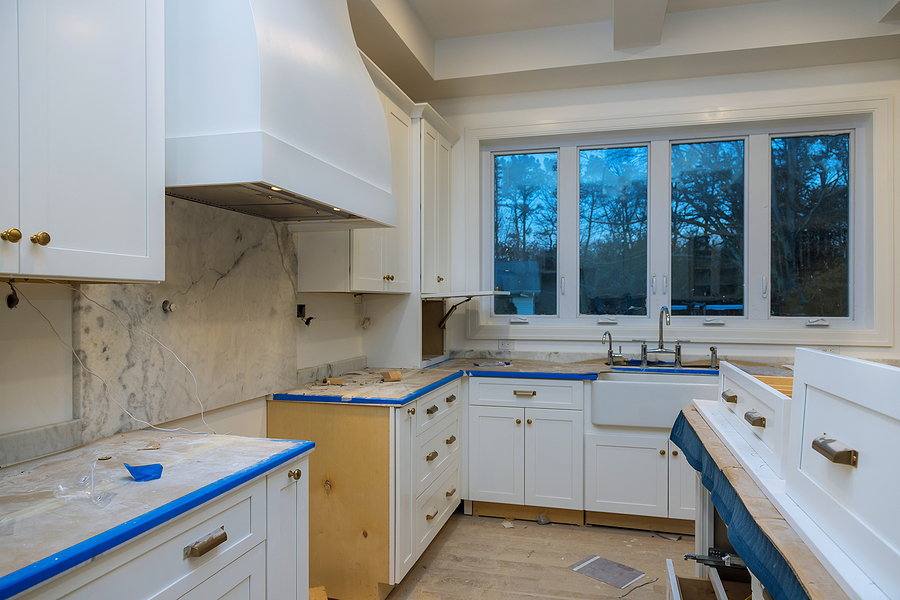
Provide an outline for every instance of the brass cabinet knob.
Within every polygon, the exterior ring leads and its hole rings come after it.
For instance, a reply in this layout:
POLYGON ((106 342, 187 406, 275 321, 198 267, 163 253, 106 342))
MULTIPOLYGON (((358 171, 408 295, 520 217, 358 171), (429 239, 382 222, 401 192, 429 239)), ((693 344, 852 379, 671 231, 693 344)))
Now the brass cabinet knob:
POLYGON ((444 281, 444 278, 438 275, 436 279, 438 283, 442 283, 440 282, 444 281))
POLYGON ((664 450, 660 450, 659 452, 661 456, 664 456, 666 453, 666 451, 664 450))
POLYGON ((521 419, 516 419, 516 424, 519 425, 521 424, 521 419))
POLYGON ((416 409, 414 408, 409 408, 407 412, 412 415, 415 415, 416 411, 416 409))
POLYGON ((15 228, 11 228, 0 233, 0 239, 14 243, 18 242, 23 238, 21 231, 15 228))
POLYGON ((51 239, 50 235, 46 232, 42 231, 30 237, 31 242, 42 246, 46 246, 50 243, 51 239))
POLYGON ((533 424, 532 423, 532 419, 527 419, 526 423, 529 425, 533 424))
POLYGON ((295 469, 297 470, 289 470, 288 473, 288 477, 294 479, 295 481, 300 479, 302 475, 302 471, 299 469, 295 469))

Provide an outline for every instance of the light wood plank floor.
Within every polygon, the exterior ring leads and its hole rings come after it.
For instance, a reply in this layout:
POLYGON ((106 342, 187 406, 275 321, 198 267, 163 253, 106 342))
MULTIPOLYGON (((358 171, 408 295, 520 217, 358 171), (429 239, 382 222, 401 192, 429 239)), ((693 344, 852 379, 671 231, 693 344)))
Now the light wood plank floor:
POLYGON ((602 527, 554 524, 544 525, 526 521, 513 521, 514 528, 504 528, 500 518, 466 516, 457 511, 400 584, 388 595, 388 600, 434 600, 589 599, 611 599, 619 597, 634 586, 622 590, 572 571, 567 568, 590 555, 597 555, 642 571, 646 574, 635 586, 659 577, 656 582, 637 589, 627 596, 627 600, 665 599, 665 558, 672 558, 678 575, 694 577, 694 563, 683 560, 684 553, 694 553, 694 536, 682 536, 681 541, 670 541, 650 532, 602 527))

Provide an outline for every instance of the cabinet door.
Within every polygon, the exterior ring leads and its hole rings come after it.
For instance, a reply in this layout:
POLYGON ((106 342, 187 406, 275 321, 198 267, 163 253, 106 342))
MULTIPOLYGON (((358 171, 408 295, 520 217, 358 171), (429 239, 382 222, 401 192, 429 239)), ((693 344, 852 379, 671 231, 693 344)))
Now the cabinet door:
POLYGON ((289 599, 306 598, 308 593, 309 535, 309 480, 308 457, 292 462, 267 476, 267 522, 266 581, 269 597, 289 599), (300 470, 299 479, 296 478, 296 470, 300 470))
POLYGON ((395 411, 395 461, 394 465, 396 486, 395 495, 395 516, 394 579, 391 583, 400 582, 418 558, 417 549, 417 542, 413 520, 415 510, 413 490, 412 445, 414 435, 415 419, 410 407, 399 407, 395 411))
POLYGON ((57 278, 90 278, 123 280, 164 280, 164 2, 160 0, 92 0, 88 2, 60 2, 49 0, 19 2, 20 192, 20 229, 25 237, 20 244, 20 273, 57 278), (44 246, 29 242, 31 234, 49 233, 49 244, 44 246))
POLYGON ((524 470, 524 453, 525 435, 524 410, 519 408, 476 406, 470 406, 469 411, 469 499, 473 500, 522 505, 525 497, 524 470))
POLYGON ((401 293, 411 292, 411 251, 410 220, 412 212, 409 205, 411 201, 412 157, 412 136, 411 119, 390 101, 386 99, 386 109, 391 147, 392 181, 392 193, 398 198, 398 224, 396 228, 383 230, 383 258, 385 274, 391 277, 385 287, 385 291, 401 293))
MULTIPOLYGON (((180 598, 180 600, 263 600, 267 599, 266 580, 266 543, 261 543, 180 598)), ((273 596, 280 598, 288 598, 285 596, 273 596)))
POLYGON ((666 435, 590 434, 585 436, 585 452, 586 482, 585 509, 592 511, 662 517, 667 517, 668 461, 667 457, 668 443, 666 435))
POLYGON ((451 147, 448 141, 444 137, 439 135, 437 142, 436 171, 436 198, 437 206, 436 210, 437 222, 435 227, 436 233, 436 267, 435 280, 438 285, 438 292, 446 293, 451 291, 450 257, 450 227, 451 223, 450 204, 450 155, 451 147))
POLYGON ((696 472, 690 465, 679 448, 669 440, 668 445, 669 456, 668 475, 668 517, 673 518, 694 520, 695 516, 696 496, 695 484, 696 478, 696 472))
POLYGON ((525 409, 525 505, 581 510, 584 502, 583 487, 583 447, 582 443, 583 415, 581 411, 541 409, 525 409))
MULTIPOLYGON (((17 0, 0 0, 0 108, 0 170, 0 231, 11 229, 20 229, 18 198, 19 179, 18 96, 18 49, 17 26, 17 0)), ((14 243, 4 240, 0 242, 0 273, 13 274, 18 273, 19 255, 23 242, 14 243)))
POLYGON ((410 243, 410 196, 412 152, 411 120, 396 104, 379 92, 386 115, 391 147, 392 183, 392 193, 398 198, 398 224, 396 228, 357 229, 352 232, 351 284, 353 291, 407 293, 411 292, 410 243))

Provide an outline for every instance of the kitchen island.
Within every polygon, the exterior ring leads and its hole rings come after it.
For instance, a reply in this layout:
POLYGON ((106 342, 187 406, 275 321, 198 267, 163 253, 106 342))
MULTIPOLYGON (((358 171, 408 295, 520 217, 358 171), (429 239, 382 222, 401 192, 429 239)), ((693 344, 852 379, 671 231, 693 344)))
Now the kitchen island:
POLYGON ((313 442, 248 438, 237 436, 170 433, 142 430, 112 436, 62 453, 3 468, 0 479, 0 598, 55 598, 87 593, 115 596, 127 587, 132 598, 178 598, 197 590, 200 596, 217 597, 216 588, 246 584, 255 598, 270 597, 306 597, 306 571, 307 500, 305 468, 313 442), (156 480, 137 482, 123 464, 137 465, 161 464, 163 474, 156 480))

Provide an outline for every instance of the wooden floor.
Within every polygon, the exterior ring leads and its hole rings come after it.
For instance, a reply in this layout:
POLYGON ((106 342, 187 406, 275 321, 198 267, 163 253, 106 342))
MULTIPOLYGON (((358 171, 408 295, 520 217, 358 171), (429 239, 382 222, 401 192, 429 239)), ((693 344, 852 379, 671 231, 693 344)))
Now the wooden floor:
POLYGON ((684 553, 694 553, 694 536, 682 536, 681 541, 671 541, 651 532, 601 527, 554 524, 544 525, 526 521, 513 521, 514 528, 505 528, 500 518, 466 516, 457 511, 404 579, 388 596, 388 600, 550 599, 607 599, 618 598, 632 588, 658 577, 656 582, 634 590, 626 598, 633 600, 665 598, 665 558, 672 558, 678 575, 694 577, 694 563, 683 560, 684 553), (591 555, 597 555, 645 572, 645 577, 623 590, 572 571, 567 567, 591 555))

